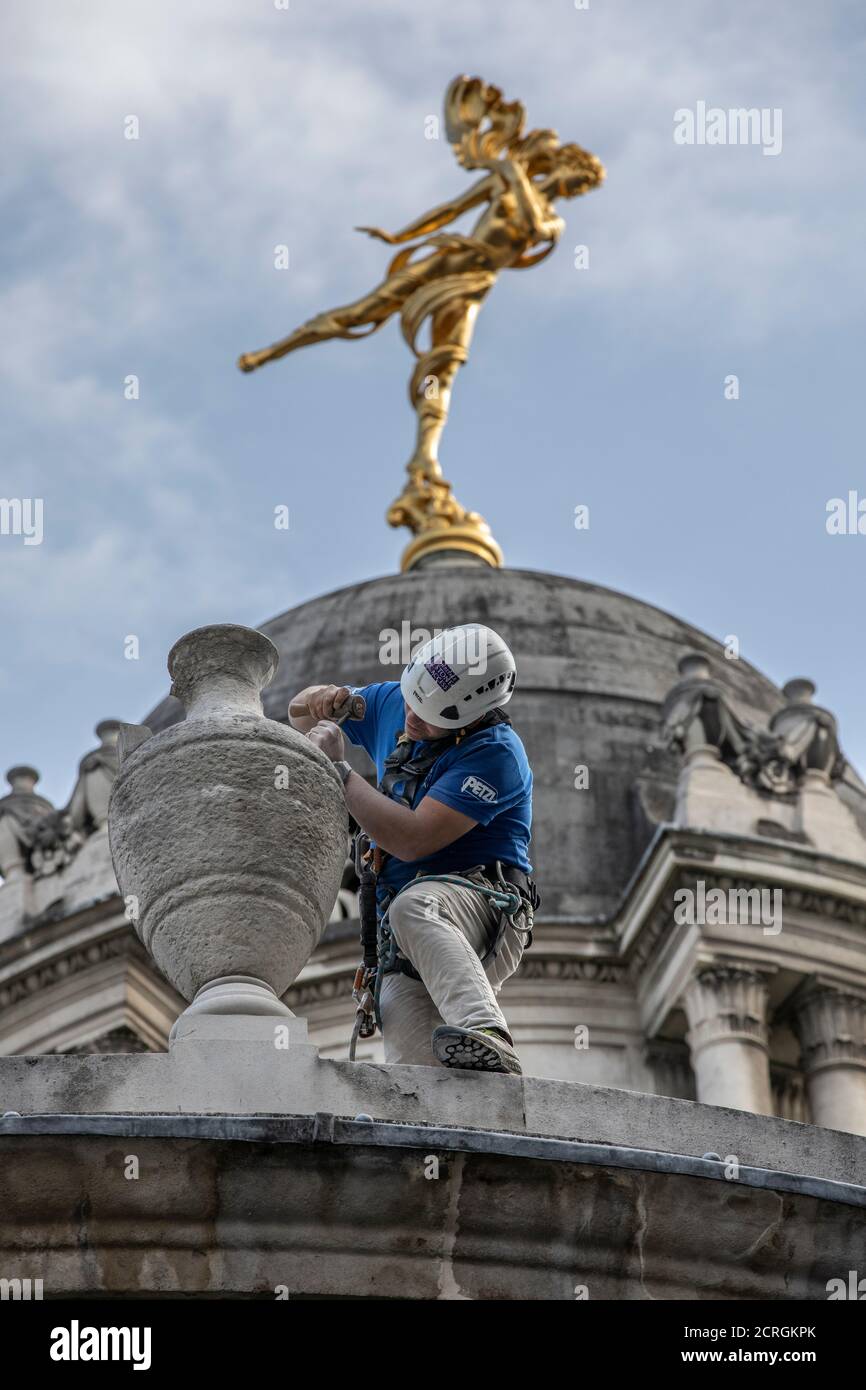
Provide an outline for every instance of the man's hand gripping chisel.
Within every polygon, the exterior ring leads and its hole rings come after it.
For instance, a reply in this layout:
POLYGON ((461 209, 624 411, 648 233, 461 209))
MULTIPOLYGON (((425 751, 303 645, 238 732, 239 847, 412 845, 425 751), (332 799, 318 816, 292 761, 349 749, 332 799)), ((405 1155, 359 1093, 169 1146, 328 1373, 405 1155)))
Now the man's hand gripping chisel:
MULTIPOLYGON (((362 696, 356 695, 348 698, 339 709, 326 718, 340 727, 348 719, 359 720, 364 718, 366 711, 366 702, 362 696)), ((299 705, 293 701, 289 707, 289 716, 300 718, 310 716, 311 712, 306 704, 299 705)))

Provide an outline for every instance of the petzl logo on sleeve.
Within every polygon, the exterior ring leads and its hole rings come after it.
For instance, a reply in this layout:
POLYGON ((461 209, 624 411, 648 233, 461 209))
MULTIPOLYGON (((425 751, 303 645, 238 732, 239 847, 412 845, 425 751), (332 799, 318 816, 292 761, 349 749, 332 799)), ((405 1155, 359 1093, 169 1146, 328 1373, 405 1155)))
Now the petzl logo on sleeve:
POLYGON ((498 790, 473 774, 465 778, 461 787, 461 792, 469 792, 485 802, 492 803, 498 801, 498 790))

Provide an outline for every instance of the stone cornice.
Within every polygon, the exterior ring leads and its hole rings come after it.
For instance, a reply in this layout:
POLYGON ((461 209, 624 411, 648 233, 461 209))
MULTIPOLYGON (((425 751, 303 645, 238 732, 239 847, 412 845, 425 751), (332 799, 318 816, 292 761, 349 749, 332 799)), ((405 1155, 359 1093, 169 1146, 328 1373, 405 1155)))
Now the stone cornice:
POLYGON ((79 942, 117 930, 128 929, 130 935, 135 935, 123 916, 124 906, 119 894, 115 892, 90 901, 69 915, 63 913, 61 901, 52 905, 36 917, 25 918, 20 931, 0 942, 0 978, 14 972, 20 961, 29 963, 51 953, 52 947, 63 949, 70 941, 79 942))
POLYGON ((347 1012, 355 1007, 351 995, 351 985, 356 966, 351 967, 317 978, 306 981, 302 980, 292 984, 282 997, 284 1003, 294 1012, 301 1012, 307 1007, 341 999, 345 1000, 347 1012))
POLYGON ((57 1054, 67 1056, 75 1055, 122 1054, 133 1054, 146 1053, 151 1050, 146 1041, 127 1025, 123 1023, 86 1043, 56 1050, 57 1054))
MULTIPOLYGON (((722 892, 760 890, 768 887, 767 879, 757 873, 735 875, 713 872, 680 864, 668 882, 663 895, 657 902, 652 912, 645 918, 641 932, 634 937, 627 959, 632 979, 640 976, 659 941, 666 933, 677 929, 674 919, 675 892, 693 887, 697 879, 704 882, 707 893, 716 888, 722 892)), ((784 887, 784 908, 866 929, 866 903, 859 903, 830 892, 794 887, 784 887)))
POLYGON ((783 888, 785 910, 809 915, 866 931, 866 871, 850 864, 843 867, 853 871, 845 881, 823 879, 816 869, 839 869, 844 863, 779 842, 771 842, 769 855, 762 840, 678 830, 669 827, 653 841, 652 854, 644 858, 642 874, 632 882, 632 902, 624 904, 620 915, 622 951, 634 981, 641 979, 664 938, 689 930, 674 923, 674 894, 702 879, 708 892, 715 887, 724 891, 783 888))
POLYGON ((556 957, 542 955, 534 956, 531 950, 522 960, 518 970, 513 978, 529 980, 574 980, 603 983, 621 983, 628 978, 627 965, 621 961, 593 958, 589 959, 572 956, 556 957))
POLYGON ((18 974, 10 972, 0 985, 0 1007, 6 1008, 73 975, 92 968, 117 957, 126 957, 141 963, 150 971, 154 970, 152 964, 128 926, 125 925, 88 942, 58 952, 40 963, 30 964, 26 958, 21 962, 22 968, 18 974))
POLYGON ((677 873, 708 879, 712 875, 727 875, 742 881, 743 886, 783 886, 787 897, 796 890, 802 894, 801 910, 828 916, 827 904, 836 899, 848 907, 832 909, 829 916, 852 912, 851 920, 861 925, 855 909, 864 908, 862 924, 866 926, 866 865, 838 859, 787 841, 661 826, 652 840, 626 889, 615 917, 615 928, 626 952, 643 927, 646 917, 654 913, 661 893, 677 873))

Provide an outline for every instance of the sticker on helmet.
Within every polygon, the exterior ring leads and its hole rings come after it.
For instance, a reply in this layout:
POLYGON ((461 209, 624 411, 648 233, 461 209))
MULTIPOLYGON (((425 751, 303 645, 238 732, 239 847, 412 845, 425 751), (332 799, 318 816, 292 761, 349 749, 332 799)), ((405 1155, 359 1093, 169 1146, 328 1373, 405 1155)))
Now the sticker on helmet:
POLYGON ((459 677, 445 662, 432 659, 424 663, 425 668, 440 688, 446 692, 458 681, 459 677))
POLYGON ((461 786, 461 792, 469 792, 485 802, 492 803, 498 800, 498 790, 473 774, 465 778, 461 786))

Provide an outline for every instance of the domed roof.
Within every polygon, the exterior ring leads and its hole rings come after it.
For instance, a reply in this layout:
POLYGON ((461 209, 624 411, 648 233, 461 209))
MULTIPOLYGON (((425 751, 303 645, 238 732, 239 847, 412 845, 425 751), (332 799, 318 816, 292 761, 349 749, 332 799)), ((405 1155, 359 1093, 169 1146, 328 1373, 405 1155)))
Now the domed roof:
MULTIPOLYGON (((611 913, 653 830, 634 796, 636 779, 650 775, 669 791, 675 777, 675 762, 659 748, 659 705, 678 677, 677 661, 688 650, 704 652, 723 674, 734 701, 746 717, 760 723, 783 703, 778 688, 743 660, 724 660, 722 645, 692 626, 640 600, 580 580, 540 572, 470 565, 432 566, 357 584, 308 601, 260 626, 280 650, 280 665, 272 686, 264 694, 265 712, 284 722, 289 698, 306 685, 326 682, 360 684, 398 678, 411 647, 438 628, 474 620, 494 627, 511 646, 518 664, 518 685, 508 711, 526 746, 536 781, 532 856, 544 901, 541 916, 586 917, 611 913), (589 787, 575 790, 575 768, 588 768, 589 787)), ((183 716, 179 702, 169 696, 144 721, 156 732, 183 716)))

